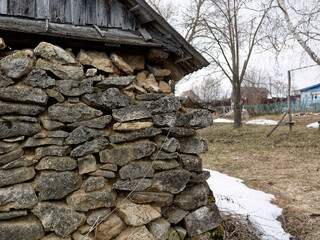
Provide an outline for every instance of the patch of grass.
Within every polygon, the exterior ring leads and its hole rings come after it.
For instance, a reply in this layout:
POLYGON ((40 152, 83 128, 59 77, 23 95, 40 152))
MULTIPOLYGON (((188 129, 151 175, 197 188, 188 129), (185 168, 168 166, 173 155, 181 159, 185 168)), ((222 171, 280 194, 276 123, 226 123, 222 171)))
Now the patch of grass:
MULTIPOLYGON (((306 125, 320 120, 320 115, 313 114, 302 117, 293 117, 295 124, 293 128, 293 132, 289 133, 287 126, 280 126, 269 138, 265 137, 274 126, 256 125, 245 125, 240 129, 234 130, 232 124, 217 123, 210 127, 198 131, 200 135, 208 140, 209 146, 209 151, 202 156, 205 168, 213 169, 226 174, 243 179, 249 187, 261 190, 265 192, 274 194, 276 198, 275 203, 280 207, 284 209, 282 222, 286 230, 292 235, 294 240, 310 240, 319 239, 320 233, 320 217, 310 217, 320 213, 320 136, 317 129, 307 129, 306 125)), ((264 119, 279 120, 282 115, 259 116, 264 119)))

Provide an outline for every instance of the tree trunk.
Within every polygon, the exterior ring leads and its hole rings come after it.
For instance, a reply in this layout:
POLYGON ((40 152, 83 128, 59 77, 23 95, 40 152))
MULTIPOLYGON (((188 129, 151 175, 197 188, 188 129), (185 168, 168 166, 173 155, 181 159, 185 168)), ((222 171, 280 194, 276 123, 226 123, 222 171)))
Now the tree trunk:
POLYGON ((233 92, 234 110, 234 128, 237 129, 241 127, 242 127, 242 121, 241 123, 242 113, 241 95, 240 92, 240 85, 235 82, 233 84, 233 92))

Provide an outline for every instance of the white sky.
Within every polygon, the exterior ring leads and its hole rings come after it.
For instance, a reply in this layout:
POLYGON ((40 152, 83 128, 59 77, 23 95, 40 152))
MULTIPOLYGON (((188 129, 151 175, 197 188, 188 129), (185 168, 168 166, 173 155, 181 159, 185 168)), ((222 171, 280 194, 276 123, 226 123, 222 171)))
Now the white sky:
MULTIPOLYGON (((306 54, 301 47, 297 44, 296 48, 289 51, 283 52, 279 57, 277 63, 274 56, 269 53, 265 53, 262 55, 253 55, 249 63, 249 67, 253 66, 263 70, 269 71, 274 74, 277 72, 282 75, 281 77, 287 81, 287 71, 293 69, 305 66, 313 65, 315 64, 306 54)), ((292 83, 295 89, 299 89, 307 87, 316 84, 320 82, 320 67, 316 66, 316 67, 309 68, 292 72, 292 83)), ((176 94, 178 95, 183 92, 190 89, 203 77, 200 77, 207 74, 208 70, 204 69, 194 74, 194 77, 189 78, 187 82, 181 80, 181 84, 178 84, 176 94)), ((177 10, 177 15, 182 4, 184 5, 190 2, 190 0, 163 0, 166 2, 170 2, 174 5, 177 10)), ((231 84, 227 80, 223 82, 223 87, 225 91, 229 91, 231 94, 231 84)))

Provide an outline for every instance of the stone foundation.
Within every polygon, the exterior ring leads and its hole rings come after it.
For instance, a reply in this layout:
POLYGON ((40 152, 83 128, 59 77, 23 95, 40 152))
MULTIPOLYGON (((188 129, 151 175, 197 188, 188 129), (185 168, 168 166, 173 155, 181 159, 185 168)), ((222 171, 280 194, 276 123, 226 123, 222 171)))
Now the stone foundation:
POLYGON ((209 176, 208 172, 202 171, 202 161, 198 154, 205 152, 207 148, 207 142, 198 136, 195 129, 203 128, 212 124, 211 114, 208 110, 184 109, 179 100, 172 95, 170 85, 167 81, 171 70, 149 65, 144 56, 139 56, 81 50, 78 54, 69 49, 65 50, 49 43, 42 42, 33 50, 29 49, 7 53, 4 52, 0 64, 0 239, 22 239, 26 240, 45 239, 95 239, 176 240, 180 239, 218 239, 221 219, 212 194, 206 182, 209 176), (90 233, 91 226, 101 223, 90 233))

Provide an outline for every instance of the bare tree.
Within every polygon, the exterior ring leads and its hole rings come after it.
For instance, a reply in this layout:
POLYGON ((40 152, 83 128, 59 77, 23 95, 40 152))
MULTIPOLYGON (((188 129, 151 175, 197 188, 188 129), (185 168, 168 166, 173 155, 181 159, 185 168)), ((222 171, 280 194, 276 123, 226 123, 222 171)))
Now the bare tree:
POLYGON ((147 3, 163 17, 166 21, 170 21, 173 17, 175 12, 173 6, 171 2, 169 2, 169 3, 162 0, 147 0, 147 3))
POLYGON ((277 0, 279 6, 282 11, 288 28, 294 38, 301 46, 310 57, 313 61, 320 65, 320 58, 312 48, 313 46, 315 49, 317 44, 318 46, 320 39, 320 28, 319 24, 320 10, 320 5, 318 0, 310 0, 305 3, 305 1, 298 1, 294 0, 290 1, 286 0, 277 0), (287 3, 289 3, 289 7, 287 7, 287 3))
POLYGON ((214 100, 220 100, 221 96, 222 96, 221 81, 220 79, 210 76, 203 79, 200 84, 198 83, 194 85, 193 90, 196 95, 202 100, 205 102, 211 102, 214 100))

